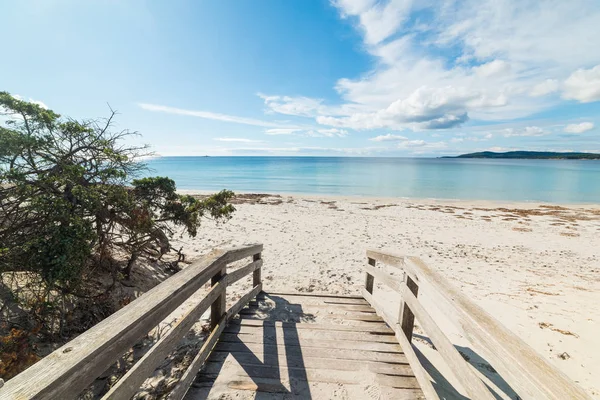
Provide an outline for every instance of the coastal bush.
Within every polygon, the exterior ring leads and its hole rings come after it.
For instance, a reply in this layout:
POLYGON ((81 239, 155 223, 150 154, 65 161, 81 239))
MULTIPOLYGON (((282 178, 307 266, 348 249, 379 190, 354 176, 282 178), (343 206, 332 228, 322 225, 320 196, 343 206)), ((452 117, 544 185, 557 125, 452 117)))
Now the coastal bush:
POLYGON ((21 100, 5 92, 0 92, 0 119, 4 119, 4 126, 0 126, 0 264, 1 284, 11 295, 11 299, 2 298, 3 304, 13 300, 26 308, 31 326, 42 323, 41 333, 55 331, 55 326, 63 327, 67 317, 66 310, 74 297, 89 298, 90 294, 85 283, 96 275, 109 271, 115 280, 130 278, 137 259, 148 254, 158 259, 172 249, 171 240, 177 229, 196 237, 202 218, 207 217, 220 221, 230 218, 235 208, 229 203, 234 194, 227 190, 201 199, 177 193, 174 181, 166 177, 138 178, 146 167, 141 159, 149 154, 146 146, 131 145, 136 133, 125 130, 115 131, 113 123, 115 111, 106 119, 81 121, 64 117, 40 105, 21 100), (5 278, 10 274, 10 284, 5 278))

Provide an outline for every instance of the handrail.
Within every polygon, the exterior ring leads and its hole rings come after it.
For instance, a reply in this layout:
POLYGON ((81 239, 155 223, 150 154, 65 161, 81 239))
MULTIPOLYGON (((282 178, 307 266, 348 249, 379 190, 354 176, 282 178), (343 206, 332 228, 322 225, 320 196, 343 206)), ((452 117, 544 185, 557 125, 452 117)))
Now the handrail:
MULTIPOLYGON (((416 257, 402 256, 374 250, 367 250, 368 265, 365 266, 366 278, 365 297, 395 331, 400 342, 409 345, 414 322, 406 318, 407 310, 416 317, 444 359, 452 368, 457 378, 471 397, 477 399, 494 398, 457 351, 417 299, 417 292, 420 286, 424 285, 445 301, 436 303, 453 322, 462 333, 490 363, 522 399, 591 399, 588 394, 563 373, 554 367, 521 339, 462 293, 444 277, 416 257), (399 318, 395 319, 385 312, 373 297, 374 277, 401 294, 401 300, 399 318), (399 268, 405 273, 402 281, 374 267, 377 262, 399 268), (481 385, 474 381, 472 377, 477 377, 481 385)), ((415 373, 422 386, 429 388, 431 382, 424 382, 424 375, 415 373)), ((408 358, 412 350, 404 348, 408 358)), ((437 394, 430 397, 437 398, 437 394)))
POLYGON ((264 246, 258 244, 224 250, 215 250, 160 284, 7 382, 0 390, 0 399, 74 399, 100 375, 152 329, 164 321, 174 322, 174 318, 179 318, 172 327, 103 398, 108 399, 129 399, 204 312, 211 306, 211 333, 198 354, 169 398, 175 400, 183 397, 197 372, 210 353, 227 321, 240 311, 246 304, 262 290, 260 275, 262 264, 261 253, 264 246), (227 311, 225 299, 227 286, 253 272, 253 288, 227 311), (251 256, 254 260, 249 264, 228 274, 226 270, 228 264, 251 256), (204 284, 210 280, 212 284, 210 291, 202 297, 204 284), (183 316, 176 310, 183 304, 186 311, 183 316))

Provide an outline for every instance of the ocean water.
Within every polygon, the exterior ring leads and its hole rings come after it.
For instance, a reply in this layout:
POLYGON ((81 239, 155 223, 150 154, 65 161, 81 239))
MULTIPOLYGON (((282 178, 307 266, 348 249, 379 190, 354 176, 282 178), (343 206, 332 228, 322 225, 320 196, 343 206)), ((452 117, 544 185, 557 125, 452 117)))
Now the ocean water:
POLYGON ((290 193, 390 197, 477 200, 497 200, 562 203, 600 203, 600 160, 515 160, 406 158, 290 157, 160 157, 148 160, 149 175, 167 176, 174 179, 179 189, 217 191, 225 188, 240 192, 269 193, 290 193))

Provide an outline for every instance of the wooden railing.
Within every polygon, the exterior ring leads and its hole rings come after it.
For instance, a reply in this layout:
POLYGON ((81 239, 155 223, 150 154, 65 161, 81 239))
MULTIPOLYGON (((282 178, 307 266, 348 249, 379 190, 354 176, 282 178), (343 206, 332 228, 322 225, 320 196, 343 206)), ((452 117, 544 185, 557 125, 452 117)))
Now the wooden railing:
POLYGON ((417 297, 421 292, 432 291, 424 294, 435 296, 436 304, 458 329, 522 399, 591 399, 584 391, 501 323, 464 295, 441 275, 430 268, 418 258, 395 255, 378 251, 367 251, 368 264, 364 267, 366 274, 364 296, 394 331, 398 340, 402 346, 427 399, 439 399, 427 373, 420 364, 411 342, 415 317, 470 398, 475 399, 495 399, 489 388, 479 377, 472 366, 466 362, 450 340, 431 317, 417 297), (398 316, 390 315, 372 293, 376 279, 401 295, 398 316), (389 274, 375 266, 378 262, 393 267, 399 268, 403 273, 401 278, 389 274))
POLYGON ((147 292, 134 301, 7 382, 0 390, 0 399, 74 399, 136 343, 164 320, 171 323, 171 329, 161 337, 152 347, 110 390, 102 399, 130 399, 146 379, 174 348, 207 309, 211 307, 211 333, 169 397, 170 400, 179 400, 184 396, 200 368, 214 347, 228 320, 234 316, 253 298, 262 290, 261 273, 263 245, 258 244, 226 250, 215 250, 147 292), (226 305, 226 287, 253 272, 253 288, 227 310, 226 305), (253 257, 249 264, 227 274, 227 264, 246 258, 253 257), (210 280, 212 288, 202 297, 203 286, 210 280), (182 315, 177 309, 183 305, 186 312, 182 315))

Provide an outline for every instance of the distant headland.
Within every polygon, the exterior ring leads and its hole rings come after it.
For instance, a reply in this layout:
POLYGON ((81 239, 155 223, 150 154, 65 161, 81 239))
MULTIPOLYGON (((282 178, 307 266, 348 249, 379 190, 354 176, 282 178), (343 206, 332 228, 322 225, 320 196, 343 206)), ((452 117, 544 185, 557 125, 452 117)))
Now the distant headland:
POLYGON ((465 154, 457 156, 445 156, 441 158, 474 158, 497 159, 554 159, 577 160, 600 160, 600 154, 575 152, 547 152, 525 151, 495 152, 486 151, 484 152, 480 152, 465 154))

